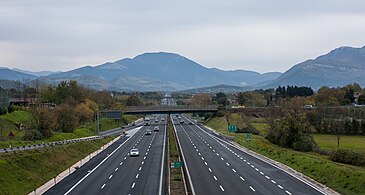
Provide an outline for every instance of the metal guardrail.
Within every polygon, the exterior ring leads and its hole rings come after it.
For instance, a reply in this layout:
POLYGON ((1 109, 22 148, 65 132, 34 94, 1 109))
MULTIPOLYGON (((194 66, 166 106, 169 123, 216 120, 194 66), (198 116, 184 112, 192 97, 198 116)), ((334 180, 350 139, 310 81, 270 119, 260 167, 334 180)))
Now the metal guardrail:
POLYGON ((97 140, 98 139, 102 139, 107 136, 102 135, 104 136, 93 136, 81 138, 77 138, 69 140, 58 141, 43 143, 30 145, 20 146, 13 147, 0 149, 0 153, 5 153, 9 152, 20 151, 36 149, 40 148, 51 147, 59 145, 64 145, 66 144, 80 142, 97 140))

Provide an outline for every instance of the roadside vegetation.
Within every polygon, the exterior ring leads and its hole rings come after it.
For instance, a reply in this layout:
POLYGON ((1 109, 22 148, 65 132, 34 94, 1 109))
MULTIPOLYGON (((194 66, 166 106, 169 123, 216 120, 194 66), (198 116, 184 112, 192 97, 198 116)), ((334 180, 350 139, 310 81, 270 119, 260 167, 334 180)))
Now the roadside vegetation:
MULTIPOLYGON (((245 137, 245 133, 229 133, 227 130, 228 122, 226 117, 214 117, 207 121, 206 125, 215 130, 226 135, 233 136, 235 141, 247 148, 270 158, 285 164, 306 175, 322 183, 343 194, 361 194, 365 193, 365 166, 356 166, 341 164, 331 161, 329 155, 324 155, 314 152, 303 152, 273 144, 269 140, 265 138, 267 134, 257 129, 260 132, 259 135, 252 135, 250 141, 248 142, 245 137)), ((261 121, 266 127, 270 127, 269 123, 263 123, 268 120, 264 118, 250 118, 246 123, 261 121)), ((360 143, 354 145, 358 146, 360 151, 365 149, 365 145, 361 144, 365 137, 354 136, 356 138, 352 137, 353 141, 360 138, 360 143)), ((322 137, 315 135, 315 140, 319 140, 320 146, 327 142, 328 138, 327 136, 322 137)), ((350 139, 345 142, 343 139, 344 146, 349 144, 350 139)), ((270 129, 265 129, 264 132, 270 132, 270 129)))
POLYGON ((181 195, 185 194, 182 172, 182 168, 171 168, 171 163, 176 162, 182 161, 180 158, 181 155, 178 148, 174 131, 172 123, 169 119, 168 126, 168 130, 169 150, 169 165, 168 167, 170 171, 169 179, 170 187, 170 191, 171 195, 181 195))
POLYGON ((0 194, 16 195, 21 194, 27 194, 56 176, 63 171, 99 148, 113 139, 112 137, 104 139, 86 142, 82 142, 49 148, 45 148, 33 150, 12 152, 13 153, 0 154, 0 194))

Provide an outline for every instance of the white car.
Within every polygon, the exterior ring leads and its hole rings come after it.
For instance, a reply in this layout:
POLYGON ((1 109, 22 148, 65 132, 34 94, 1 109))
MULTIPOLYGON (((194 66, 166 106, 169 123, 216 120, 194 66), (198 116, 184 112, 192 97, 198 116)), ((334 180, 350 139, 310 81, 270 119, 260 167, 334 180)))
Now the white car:
POLYGON ((149 129, 147 129, 145 133, 145 135, 151 135, 152 133, 153 132, 149 129))
POLYGON ((139 150, 135 148, 134 148, 130 150, 130 156, 139 156, 139 150))
POLYGON ((162 118, 161 121, 165 121, 165 118, 162 118))
POLYGON ((157 127, 154 127, 154 131, 159 131, 159 127, 155 126, 157 127))

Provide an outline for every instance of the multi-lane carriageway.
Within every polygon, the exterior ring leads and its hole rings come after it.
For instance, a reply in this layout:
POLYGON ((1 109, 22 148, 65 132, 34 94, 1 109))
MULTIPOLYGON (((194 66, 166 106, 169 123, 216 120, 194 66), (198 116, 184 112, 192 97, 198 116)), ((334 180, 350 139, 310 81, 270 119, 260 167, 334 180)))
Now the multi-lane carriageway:
POLYGON ((78 170, 49 190, 46 194, 73 194, 78 195, 109 194, 113 195, 122 194, 166 194, 165 182, 166 168, 166 120, 161 122, 161 117, 166 119, 166 115, 158 117, 158 121, 159 131, 153 132, 154 126, 145 126, 132 130, 128 131, 128 136, 121 139, 112 145, 110 149, 100 154, 101 158, 89 161, 90 163, 86 164, 78 170), (132 148, 137 148, 141 154, 137 157, 132 157, 128 155, 132 148), (144 135, 147 129, 152 129, 152 135, 144 135))
MULTIPOLYGON (((182 153, 187 175, 186 179, 191 187, 191 194, 205 195, 216 194, 317 194, 323 194, 303 181, 278 168, 247 154, 242 150, 216 136, 203 126, 195 124, 183 115, 180 119, 171 117, 182 153), (183 120, 183 125, 179 122, 183 120)), ((166 115, 158 115, 160 132, 153 132, 153 126, 144 126, 128 131, 129 136, 122 138, 65 179, 49 190, 46 194, 137 194, 158 195, 167 194, 167 172, 166 115), (129 157, 129 151, 133 148, 138 148, 140 152, 140 157, 129 157), (152 129, 152 135, 145 135, 146 129, 152 129), (160 120, 165 117, 165 121, 160 120)))
POLYGON ((210 133, 210 131, 201 126, 195 124, 189 125, 183 125, 193 121, 183 116, 184 124, 180 124, 180 119, 173 119, 175 125, 174 126, 185 160, 185 165, 188 170, 188 177, 191 183, 193 194, 284 194, 288 195, 293 194, 323 194, 303 181, 290 175, 282 170, 247 154, 238 148, 231 144, 210 133))

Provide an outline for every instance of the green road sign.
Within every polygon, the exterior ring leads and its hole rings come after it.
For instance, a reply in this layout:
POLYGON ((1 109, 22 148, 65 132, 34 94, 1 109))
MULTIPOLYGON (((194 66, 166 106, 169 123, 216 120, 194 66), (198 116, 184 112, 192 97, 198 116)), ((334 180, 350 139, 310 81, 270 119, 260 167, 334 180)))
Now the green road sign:
POLYGON ((183 162, 179 161, 181 162, 172 162, 171 164, 171 168, 181 168, 183 166, 183 162))
POLYGON ((228 125, 228 132, 232 132, 231 133, 233 132, 236 133, 237 131, 237 126, 235 125, 228 125))
POLYGON ((246 133, 246 140, 250 140, 251 136, 251 133, 246 133))

